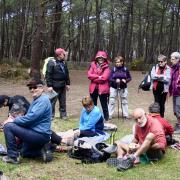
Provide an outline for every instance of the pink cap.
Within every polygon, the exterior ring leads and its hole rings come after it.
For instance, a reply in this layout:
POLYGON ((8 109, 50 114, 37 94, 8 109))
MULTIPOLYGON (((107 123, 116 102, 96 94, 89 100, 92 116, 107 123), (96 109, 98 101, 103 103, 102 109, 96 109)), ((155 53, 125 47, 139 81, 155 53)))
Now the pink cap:
POLYGON ((57 48, 55 51, 56 56, 57 55, 61 55, 62 54, 66 55, 66 51, 62 48, 57 48))

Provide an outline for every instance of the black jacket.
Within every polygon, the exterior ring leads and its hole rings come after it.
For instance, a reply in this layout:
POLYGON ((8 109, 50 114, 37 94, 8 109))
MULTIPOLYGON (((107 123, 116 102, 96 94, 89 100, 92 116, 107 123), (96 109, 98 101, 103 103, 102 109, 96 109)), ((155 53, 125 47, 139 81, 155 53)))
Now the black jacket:
POLYGON ((22 105, 26 110, 26 114, 28 110, 30 105, 29 101, 23 96, 17 95, 16 96, 10 97, 8 99, 7 106, 9 107, 9 111, 10 111, 13 105, 13 104, 17 104, 22 105))
POLYGON ((66 63, 63 62, 65 61, 61 61, 56 59, 54 60, 50 60, 47 65, 46 76, 45 74, 46 82, 48 87, 53 87, 55 89, 61 88, 67 86, 65 85, 70 85, 69 71, 68 70, 66 63))

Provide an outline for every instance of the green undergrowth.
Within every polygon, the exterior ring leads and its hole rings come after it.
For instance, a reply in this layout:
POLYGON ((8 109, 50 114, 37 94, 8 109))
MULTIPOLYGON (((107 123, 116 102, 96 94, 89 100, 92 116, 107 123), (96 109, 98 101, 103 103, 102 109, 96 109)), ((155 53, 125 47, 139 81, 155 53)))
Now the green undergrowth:
MULTIPOLYGON (((35 179, 46 180, 60 179, 67 180, 71 179, 74 180, 87 180, 85 179, 94 180, 98 179, 107 180, 113 179, 140 180, 138 179, 145 180, 178 180, 180 177, 180 154, 178 151, 168 148, 165 156, 163 160, 157 163, 146 165, 139 165, 134 168, 124 172, 117 172, 115 168, 111 168, 106 165, 106 163, 88 164, 83 164, 78 160, 70 159, 66 153, 54 153, 54 160, 48 164, 43 163, 41 159, 21 159, 22 164, 18 165, 5 164, 0 160, 0 168, 9 179, 18 179, 37 180, 35 179)), ((78 127, 78 119, 61 120, 57 117, 53 122, 52 128, 57 132, 60 131, 64 131, 69 129, 78 127)), ((113 123, 117 124, 118 128, 115 138, 118 139, 123 136, 127 134, 131 133, 131 128, 133 123, 130 121, 125 121, 113 119, 113 123)), ((4 139, 2 131, 0 134, 1 141, 4 145, 4 139)))

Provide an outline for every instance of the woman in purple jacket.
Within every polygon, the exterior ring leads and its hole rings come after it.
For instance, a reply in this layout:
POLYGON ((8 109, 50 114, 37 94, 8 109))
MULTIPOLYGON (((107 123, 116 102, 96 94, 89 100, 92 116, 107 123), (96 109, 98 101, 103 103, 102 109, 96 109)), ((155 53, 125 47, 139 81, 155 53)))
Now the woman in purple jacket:
POLYGON ((180 53, 178 52, 173 52, 171 55, 171 64, 172 62, 171 71, 171 81, 169 89, 169 92, 170 96, 173 96, 173 110, 176 117, 177 118, 177 122, 174 129, 175 129, 175 132, 173 133, 180 134, 180 53))
POLYGON ((109 79, 110 71, 109 66, 107 53, 104 51, 98 51, 96 55, 94 60, 92 62, 88 71, 88 78, 91 82, 90 83, 89 89, 90 95, 93 101, 95 106, 97 106, 97 101, 98 95, 100 100, 103 112, 104 118, 105 120, 109 120, 108 106, 109 88, 109 79))
POLYGON ((131 81, 131 76, 129 71, 124 65, 124 58, 120 56, 119 56, 115 58, 115 66, 112 68, 110 76, 110 90, 109 107, 109 115, 110 119, 111 119, 115 109, 115 104, 116 98, 121 98, 121 100, 122 114, 123 118, 128 118, 128 100, 127 98, 128 94, 127 83, 131 81), (118 97, 119 96, 121 97, 118 97))

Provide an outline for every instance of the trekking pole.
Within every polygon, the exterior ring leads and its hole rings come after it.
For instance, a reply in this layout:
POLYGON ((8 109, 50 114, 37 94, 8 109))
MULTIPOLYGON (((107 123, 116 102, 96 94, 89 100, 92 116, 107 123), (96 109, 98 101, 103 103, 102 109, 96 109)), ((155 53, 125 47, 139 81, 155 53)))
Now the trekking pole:
MULTIPOLYGON (((122 97, 121 100, 121 106, 122 116, 122 120, 124 120, 124 119, 123 106, 122 101, 122 97)), ((124 88, 123 90, 123 95, 124 93, 124 88)))
POLYGON ((118 82, 117 87, 117 91, 118 105, 118 121, 120 117, 119 116, 119 111, 120 101, 119 103, 120 99, 120 91, 119 93, 120 89, 120 84, 118 82))

